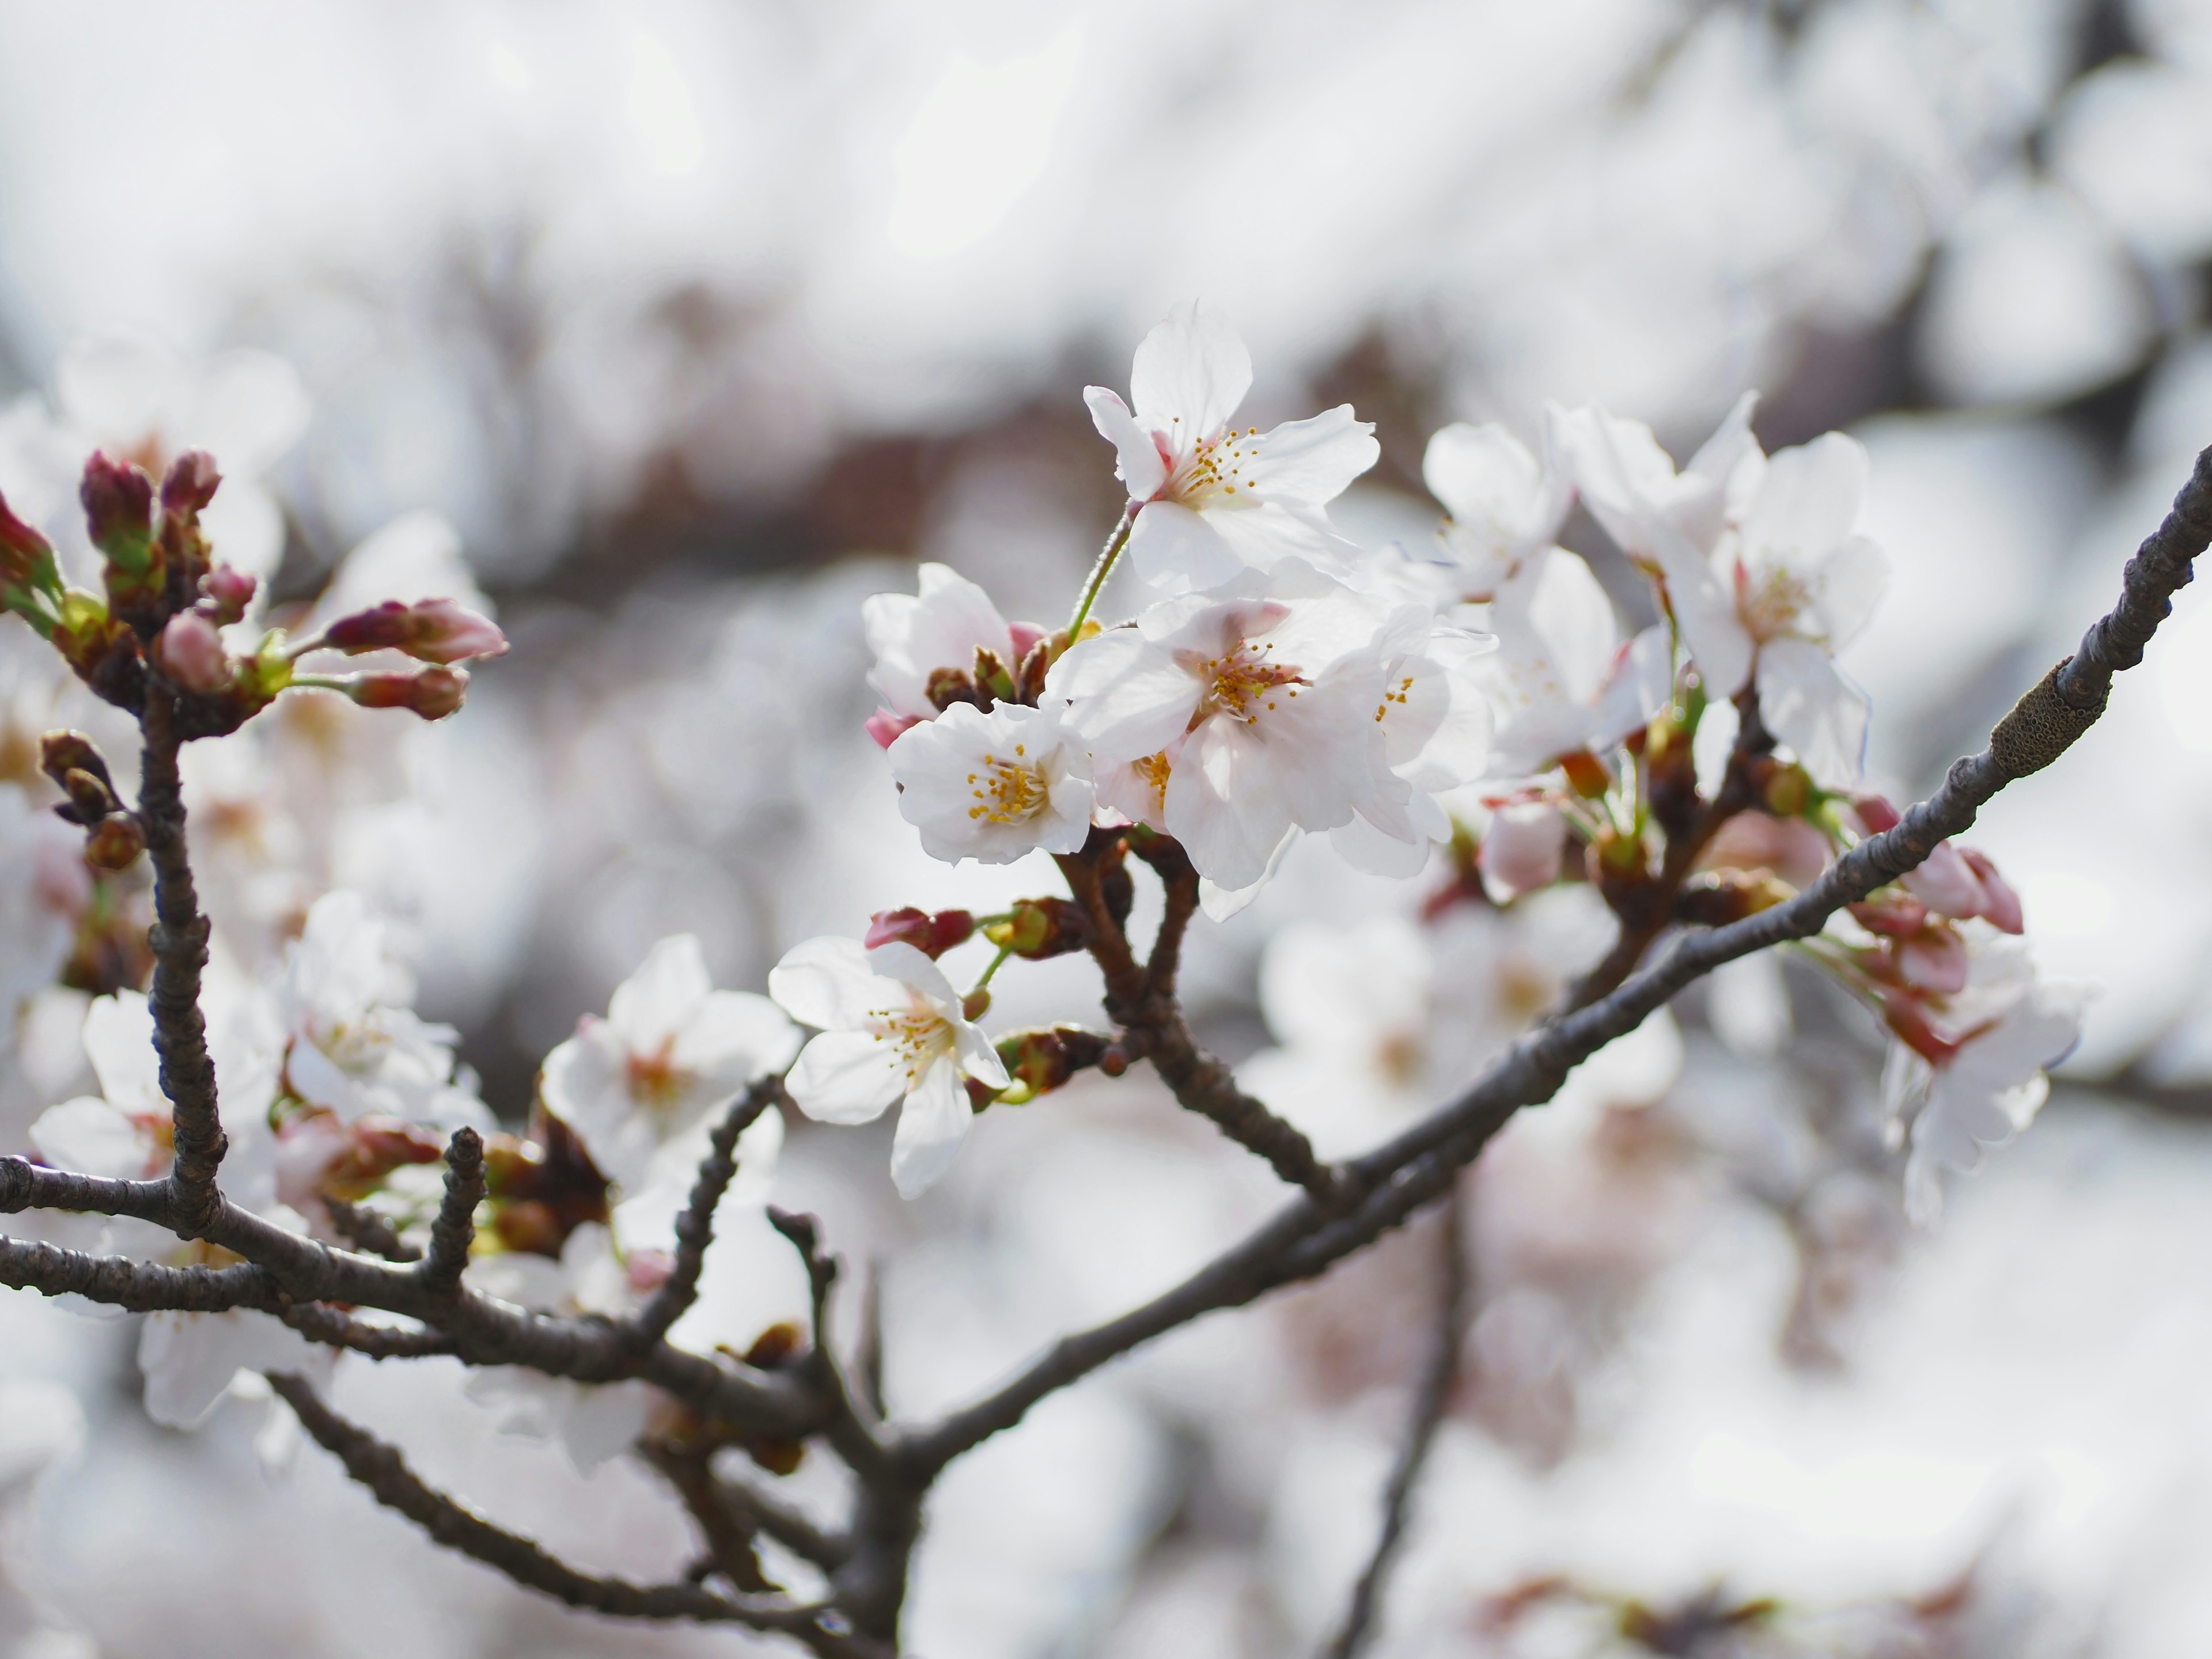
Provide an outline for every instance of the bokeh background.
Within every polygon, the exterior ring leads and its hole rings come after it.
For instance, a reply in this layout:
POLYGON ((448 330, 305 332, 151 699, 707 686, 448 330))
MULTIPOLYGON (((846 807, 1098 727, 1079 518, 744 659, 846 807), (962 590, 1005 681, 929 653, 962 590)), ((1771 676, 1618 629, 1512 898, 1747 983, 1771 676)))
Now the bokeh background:
MULTIPOLYGON (((2212 436, 2212 8, 2197 0, 1467 0, 454 3, 0 3, 0 477, 93 342, 273 354, 295 367, 313 415, 264 476, 284 514, 280 591, 311 594, 348 550, 408 512, 441 514, 516 642, 425 759, 420 812, 351 836, 341 872, 413 918, 424 1013, 455 1022, 493 1107, 520 1115, 538 1060, 667 932, 699 933, 722 984, 755 988, 788 944, 893 903, 986 901, 1042 878, 930 866, 902 827, 867 740, 859 601, 938 558, 989 586, 1008 613, 1056 617, 1119 505, 1079 388, 1121 383, 1142 331, 1193 295, 1225 307, 1254 348, 1259 424, 1349 398, 1377 425, 1383 459, 1336 515, 1368 540, 1427 537, 1421 447, 1447 419, 1535 424, 1546 400, 1604 402, 1686 453, 1748 386, 1769 448, 1843 427, 1873 452, 1869 523, 1894 567, 1888 601, 1844 660, 1875 696, 1874 781, 1917 796, 2117 592, 2117 570, 2212 436)), ((2099 985, 2084 1043, 2042 1121, 1921 1236, 1903 1228, 1873 1112, 1880 1054, 1869 1026, 1791 976, 1794 1036, 1731 1030, 1685 999, 1679 1072, 1506 1139, 1476 1186, 1476 1324, 1381 1650, 1389 1654, 2197 1654, 2212 1594, 2212 608, 2190 592, 2090 743, 1993 807, 1975 836, 2019 885, 2045 970, 2099 985)), ((1057 1402, 947 1482, 921 1561, 913 1639, 930 1655, 1257 1657, 1311 1649, 1358 1562, 1421 1334, 1425 1233, 1266 1310, 1221 1317, 1057 1402)), ((308 1454, 264 1474, 252 1401, 180 1437, 138 1415, 128 1331, 9 1298, 0 1321, 0 1474, 15 1492, 5 1637, 28 1656, 744 1652, 745 1638, 622 1631, 565 1617, 430 1549, 308 1454)), ((896 1405, 919 1413, 969 1394, 1066 1324, 1133 1301, 1265 1212, 1267 1182, 1134 1080, 988 1117, 954 1178, 911 1207, 890 1194, 879 1136, 795 1128, 780 1182, 855 1262, 881 1262, 896 1405)), ((349 1385, 435 1474, 598 1565, 643 1571, 683 1550, 681 1522, 631 1470, 578 1480, 542 1447, 495 1438, 436 1365, 349 1385)), ((1416 901, 1303 859, 1253 911, 1207 935, 1194 970, 1206 1036, 1235 1059, 1318 1038, 1261 987, 1271 939, 1410 914, 1416 901)), ((1089 1013, 1086 974, 1059 963, 1001 995, 1008 1019, 1089 1013)), ((1533 921, 1479 942, 1555 975, 1533 921)), ((1592 526, 1568 539, 1619 579, 1592 526)), ((763 1258, 763 1305, 793 1292, 763 1258)))

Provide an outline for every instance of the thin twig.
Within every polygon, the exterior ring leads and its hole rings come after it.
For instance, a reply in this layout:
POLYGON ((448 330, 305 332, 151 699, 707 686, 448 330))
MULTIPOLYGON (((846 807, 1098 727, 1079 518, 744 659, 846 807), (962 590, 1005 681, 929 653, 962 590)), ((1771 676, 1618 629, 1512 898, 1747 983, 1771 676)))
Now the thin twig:
POLYGON ((281 1308, 276 1315, 287 1325, 315 1341, 362 1354, 372 1359, 410 1358, 449 1355, 454 1352, 453 1339, 443 1332, 426 1328, 400 1328, 368 1323, 324 1304, 296 1304, 281 1308))
POLYGON ((334 1229, 355 1248, 397 1263, 410 1263, 422 1260, 422 1251, 403 1238, 386 1218, 368 1207, 325 1195, 321 1201, 334 1229))
POLYGON ((1417 1382, 1401 1445, 1384 1489, 1382 1522, 1374 1549, 1355 1586, 1342 1626, 1322 1659, 1354 1659, 1366 1646, 1407 1522, 1410 1496, 1425 1463, 1451 1394, 1464 1334, 1467 1276, 1463 1220, 1464 1191, 1456 1185, 1441 1207, 1437 1300, 1432 1344, 1417 1382))
POLYGON ((715 1212, 737 1171, 736 1146, 744 1133, 782 1096, 781 1078, 770 1076, 756 1082, 732 1103, 710 1139, 709 1151, 701 1163, 685 1207, 674 1225, 677 1245, 669 1275, 629 1322, 636 1340, 646 1345, 659 1342, 696 1300, 706 1254, 712 1242, 715 1212))
POLYGON ((136 1311, 218 1312, 238 1308, 270 1309, 278 1305, 281 1293, 268 1273, 254 1265, 175 1267, 65 1249, 50 1243, 0 1237, 0 1284, 15 1288, 33 1288, 46 1295, 76 1294, 94 1302, 136 1311))
POLYGON ((302 1377, 275 1373, 268 1379, 317 1443, 333 1454, 379 1503, 407 1516, 429 1534, 433 1540, 492 1568, 518 1584, 582 1609, 623 1618, 735 1624, 799 1637, 820 1653, 855 1659, 873 1650, 820 1627, 825 1607, 799 1606, 762 1606, 743 1602, 683 1581, 641 1586, 628 1580, 586 1575, 559 1560, 532 1540, 498 1527, 419 1480, 398 1450, 329 1409, 302 1377))
POLYGON ((453 1132, 446 1156, 447 1168, 440 1208, 434 1221, 428 1254, 414 1270, 418 1283, 433 1297, 449 1297, 458 1291, 468 1262, 474 1236, 474 1212, 485 1196, 487 1183, 482 1138, 476 1130, 465 1125, 453 1132))

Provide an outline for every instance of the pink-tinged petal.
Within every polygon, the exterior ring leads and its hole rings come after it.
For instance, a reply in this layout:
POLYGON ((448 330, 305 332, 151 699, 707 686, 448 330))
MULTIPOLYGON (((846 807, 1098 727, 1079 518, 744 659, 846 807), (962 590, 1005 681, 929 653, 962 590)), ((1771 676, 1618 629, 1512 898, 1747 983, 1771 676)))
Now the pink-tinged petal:
POLYGON ((950 1169, 967 1136, 974 1115, 958 1067, 949 1056, 932 1065, 903 1103, 896 1133, 891 1163, 892 1178, 902 1198, 912 1200, 927 1189, 950 1169))
POLYGON ((2020 896, 1987 856, 1972 848, 1960 848, 1961 854, 1980 881, 1983 892, 1981 915, 2001 931, 2015 936, 2024 932, 2024 918, 2020 896))
POLYGON ((1131 500, 1147 501, 1160 489, 1168 475, 1168 465, 1151 433, 1139 427, 1122 399, 1110 389, 1093 386, 1085 388, 1085 400, 1098 434, 1114 446, 1117 455, 1116 472, 1131 500))
POLYGON ((1066 722, 1095 756, 1110 761, 1132 761, 1158 752, 1184 732, 1202 690, 1196 680, 1177 665, 1170 653, 1133 629, 1115 629, 1073 647, 1054 664, 1047 678, 1044 698, 1066 705, 1066 722))
POLYGON ((613 993, 609 1007, 608 1022, 635 1054, 649 1054, 685 1025, 699 1010, 714 988, 699 939, 689 933, 667 937, 655 944, 638 969, 613 993))
POLYGON ((880 749, 888 750, 896 740, 907 731, 922 721, 923 716, 896 714, 887 709, 879 708, 864 722, 864 730, 880 749))
POLYGON ((1346 403, 1310 418, 1279 425, 1252 441, 1247 470, 1251 483, 1263 497, 1316 506, 1330 501, 1376 464, 1380 453, 1372 423, 1357 420, 1352 405, 1346 403))
POLYGON ((1152 501, 1139 514, 1130 533, 1126 551, 1139 575, 1148 583, 1163 586, 1180 581, 1197 589, 1212 587, 1232 579, 1246 563, 1229 544, 1212 518, 1235 519, 1246 514, 1206 515, 1171 501, 1152 501))
POLYGON ((1495 813, 1478 851, 1478 866, 1492 896, 1501 902, 1549 886, 1561 876, 1566 827, 1564 817, 1556 809, 1539 802, 1502 807, 1495 813))
POLYGON ((1865 496, 1869 465, 1865 447, 1846 434, 1832 431, 1802 446, 1780 451, 1768 459, 1765 473, 1742 525, 1743 545, 1754 556, 1767 550, 1791 569, 1809 574, 1814 564, 1852 533, 1865 496))
POLYGON ((872 1121, 901 1096, 906 1086, 906 1075, 894 1046, 869 1031, 825 1031, 809 1040, 787 1076, 786 1089, 803 1113, 817 1121, 843 1126, 872 1121))
POLYGON ((869 964, 869 954, 857 940, 841 936, 820 936, 795 945, 768 975, 769 991, 773 1000, 799 1023, 827 1030, 858 1029, 864 1025, 871 1011, 880 1005, 878 976, 869 964))
POLYGON ((1252 373, 1249 354, 1224 313, 1194 301, 1178 307, 1149 332, 1134 354, 1131 385, 1135 414, 1143 425, 1170 434, 1176 453, 1186 453, 1199 440, 1210 436, 1228 422, 1250 386, 1252 373))
POLYGON ((1957 848, 1948 841, 1938 844, 1925 862, 1900 878, 1902 886, 1930 909, 1953 920, 1964 920, 1980 915, 1983 897, 1982 885, 1976 873, 1957 848))
POLYGON ((1857 781, 1863 767, 1870 709, 1865 694, 1850 683, 1818 644, 1787 637, 1767 643, 1759 653, 1758 675, 1759 710, 1766 726, 1793 753, 1823 789, 1844 790, 1857 781))
POLYGON ((1919 991, 1942 996, 1954 995, 1966 988, 1970 972, 1967 947, 1957 933, 1948 927, 1933 927, 1922 929, 1899 942, 1896 948, 1899 969, 1906 982, 1919 991))
POLYGON ((971 672, 979 646, 1011 664, 1013 655, 1009 629, 985 590, 941 563, 926 562, 918 568, 916 594, 878 593, 863 603, 864 631, 876 659, 867 678, 892 714, 929 719, 937 712, 927 696, 928 679, 934 670, 948 667, 971 672))
POLYGON ((205 694, 219 690, 229 684, 231 670, 218 630, 211 621, 196 611, 188 611, 176 614, 164 628, 156 643, 157 666, 179 687, 205 694))

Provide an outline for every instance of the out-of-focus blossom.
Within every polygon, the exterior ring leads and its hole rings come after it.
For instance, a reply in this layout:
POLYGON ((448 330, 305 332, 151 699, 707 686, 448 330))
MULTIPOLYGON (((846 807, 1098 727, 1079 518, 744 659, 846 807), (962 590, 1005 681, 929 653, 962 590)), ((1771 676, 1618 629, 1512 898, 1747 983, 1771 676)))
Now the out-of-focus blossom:
POLYGON ((964 1140, 973 1113, 965 1078, 999 1090, 1011 1080, 990 1040, 963 1014, 962 999, 934 962, 910 945, 894 941, 868 951, 851 939, 825 936, 795 945, 769 975, 769 994, 795 1020, 817 1028, 787 1077, 787 1090, 803 1112, 821 1121, 846 1124, 871 1121, 896 1102, 904 1101, 892 1152, 892 1176, 903 1197, 916 1197, 949 1169, 964 1140))
POLYGON ((423 1022, 405 1004, 412 997, 406 975, 387 951, 386 927, 371 915, 361 894, 339 889, 314 902, 301 938, 289 948, 277 1000, 287 1038, 283 1073, 289 1093, 349 1122, 373 1111, 405 1119, 427 1115, 433 1098, 448 1084, 453 1072, 453 1028, 423 1022))
MULTIPOLYGON (((699 939, 688 933, 661 939, 632 976, 615 990, 605 1018, 586 1015, 574 1036, 553 1050, 544 1062, 541 1089, 546 1108, 572 1128, 606 1177, 632 1193, 653 1184, 658 1156, 669 1145, 686 1143, 691 1132, 757 1079, 787 1065, 799 1048, 799 1033, 774 1004, 757 994, 714 989, 699 939)), ((662 1171, 678 1182, 689 1181, 690 1168, 662 1171)))
POLYGON ((1376 638, 1382 620, 1372 603, 1299 562, 1266 573, 1249 572, 1218 591, 1166 600, 1145 611, 1133 628, 1112 629, 1068 650, 1048 677, 1046 700, 1066 704, 1068 722, 1097 757, 1100 802, 1178 838, 1201 873, 1225 890, 1241 890, 1261 879, 1291 830, 1334 830, 1379 797, 1376 750, 1382 689, 1376 638))
POLYGON ((954 704, 935 720, 921 723, 897 738, 888 752, 902 815, 918 830, 925 852, 949 863, 970 856, 984 863, 1006 863, 1039 848, 1061 854, 1080 850, 1091 827, 1093 801, 1088 754, 1065 726, 1060 710, 999 702, 988 714, 969 704, 954 704))
POLYGON ((1244 565, 1268 568, 1287 556, 1324 564, 1358 551, 1329 526, 1323 509, 1380 455, 1371 423, 1357 421, 1350 404, 1261 433, 1228 425, 1253 380, 1249 355, 1224 315, 1192 301, 1148 332, 1134 356, 1131 385, 1133 410, 1107 387, 1090 386, 1084 394, 1097 428, 1116 449, 1118 473, 1137 512, 1129 532, 1128 553, 1147 580, 1208 587, 1227 581, 1244 565))
POLYGON ((1478 849, 1478 865, 1486 891, 1500 903, 1548 886, 1560 878, 1567 827, 1565 819, 1555 806, 1538 801, 1510 803, 1495 810, 1478 849))
POLYGON ((52 982, 70 952, 77 917, 90 897, 91 880, 78 851, 79 834, 47 812, 33 809, 21 786, 0 782, 0 1031, 12 1036, 17 1015, 27 999, 52 982))
POLYGON ((1572 500, 1572 477, 1553 453, 1553 422, 1547 420, 1545 453, 1540 459, 1503 424, 1452 423, 1432 434, 1424 456, 1423 481, 1451 515, 1439 538, 1457 566, 1465 599, 1486 601, 1530 559, 1553 545, 1572 500))
POLYGON ((1956 994, 1926 999, 1926 1018, 1893 1044, 1884 1088, 1895 1122, 1910 1121, 1911 1152, 1905 1176, 1907 1212, 1917 1224, 1931 1224, 1942 1212, 1943 1169, 1971 1173, 1980 1166, 1985 1150, 2002 1145, 2029 1125, 2048 1094, 2047 1068, 2060 1063, 2078 1042, 2087 992, 2081 987, 2039 980, 2024 944, 1977 930, 1969 934, 1968 980, 1956 994))
POLYGON ((144 1380, 143 1406, 151 1419, 169 1427, 189 1430, 203 1425, 244 1374, 288 1371, 326 1376, 335 1360, 335 1351, 312 1342, 269 1315, 248 1309, 209 1313, 156 1312, 148 1315, 142 1328, 137 1358, 144 1380))

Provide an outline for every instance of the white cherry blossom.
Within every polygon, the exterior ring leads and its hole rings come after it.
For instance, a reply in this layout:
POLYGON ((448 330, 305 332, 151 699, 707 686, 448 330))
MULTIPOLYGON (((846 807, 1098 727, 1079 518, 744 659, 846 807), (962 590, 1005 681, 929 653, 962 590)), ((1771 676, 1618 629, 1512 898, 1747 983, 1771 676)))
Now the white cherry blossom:
POLYGON ((1423 477, 1428 489, 1451 514, 1439 538, 1459 569, 1466 599, 1485 601, 1531 556, 1543 552, 1553 544, 1573 498, 1572 476, 1554 455, 1553 421, 1547 421, 1545 453, 1540 459, 1503 424, 1454 422, 1433 434, 1424 455, 1423 477))
POLYGON ((1858 778, 1869 713, 1865 695, 1838 670, 1832 658, 1869 620, 1886 581, 1887 562, 1878 546, 1854 532, 1866 491, 1868 462, 1863 447, 1839 432, 1765 457, 1747 425, 1753 400, 1747 394, 1679 476, 1646 428, 1588 410, 1562 418, 1584 499, 1621 546, 1656 574, 1690 654, 1711 696, 1731 697, 1755 679, 1761 719, 1824 787, 1844 788, 1858 778))
POLYGON ((1007 863, 1040 848, 1053 853, 1073 853, 1083 846, 1091 823, 1093 797, 1087 753, 1065 726, 1060 710, 1001 702, 987 713, 969 704, 955 704, 937 719, 912 726, 892 744, 888 754, 902 815, 918 830, 925 852, 950 863, 969 856, 985 863, 1007 863))
POLYGON ((1249 355, 1225 316, 1195 301, 1180 307, 1149 332, 1134 356, 1129 405, 1109 388, 1090 386, 1084 394, 1097 428, 1117 450, 1117 472, 1136 511, 1127 554, 1147 581, 1206 587, 1227 580, 1243 565, 1268 568, 1289 556, 1325 564, 1358 551, 1329 526, 1324 507, 1379 458, 1371 423, 1357 420, 1349 404, 1262 432, 1229 424, 1253 380, 1249 355))
POLYGON ((939 1178, 956 1158, 974 1115, 963 1079, 972 1078, 994 1088, 1005 1087, 1009 1078, 988 1037, 963 1014, 962 999, 935 962, 911 945, 894 941, 868 952, 853 939, 824 936, 795 945, 769 975, 769 994, 793 1018, 818 1029, 788 1073, 786 1088, 803 1112, 818 1121, 848 1125, 873 1121, 895 1102, 903 1101, 892 1154, 891 1174, 902 1195, 913 1199, 939 1178))
POLYGON ((387 951, 386 926, 370 915, 361 894, 340 889, 319 898, 310 910, 301 938, 289 946, 277 1001, 287 1038, 283 1074, 290 1094, 349 1121, 372 1112, 404 1117, 430 1116, 453 1075, 453 1028, 424 1022, 404 1006, 413 994, 409 977, 387 951))
MULTIPOLYGON (((755 994, 715 990, 697 937, 684 933, 659 940, 635 974, 614 991, 605 1018, 585 1016, 575 1034, 546 1057, 540 1085, 546 1109, 574 1130, 602 1173, 632 1194, 665 1182, 685 1184, 696 1163, 693 1133, 756 1079, 787 1064, 799 1045, 798 1032, 771 1002, 755 994)), ((757 1155, 766 1143, 756 1136, 751 1147, 757 1155)))
POLYGON ((933 720, 939 712, 928 696, 932 675, 947 668, 973 678, 979 650, 989 652, 1011 674, 1038 636, 1035 629, 1009 624, 984 589, 942 563, 925 562, 917 570, 917 594, 883 593, 870 597, 862 605, 865 635, 876 659, 867 678, 884 705, 868 724, 870 732, 884 747, 913 724, 933 720))
POLYGON ((1498 777, 1527 777, 1544 772, 1569 753, 1606 750, 1644 724, 1667 701, 1672 691, 1671 649, 1664 627, 1648 629, 1624 647, 1611 602, 1584 561, 1563 549, 1546 548, 1531 554, 1498 589, 1488 613, 1500 644, 1497 654, 1480 666, 1498 719, 1491 769, 1498 777))
POLYGON ((1493 717, 1481 666, 1498 645, 1495 638, 1438 623, 1425 606, 1410 604, 1394 611, 1376 641, 1382 683, 1375 718, 1376 788, 1350 822, 1331 831, 1332 844, 1348 862, 1371 873, 1401 877, 1417 874, 1426 860, 1431 843, 1450 839, 1451 821, 1437 797, 1481 777, 1488 762, 1493 717))
POLYGON ((270 1315, 249 1309, 210 1313, 158 1311, 148 1315, 141 1329, 137 1358, 144 1382, 143 1403, 149 1418, 167 1427, 189 1430, 202 1425, 227 1395, 258 1382, 258 1373, 288 1370, 326 1378, 337 1357, 332 1350, 310 1341, 270 1315))
POLYGON ((1094 754, 1101 803, 1177 837, 1203 875, 1224 890, 1241 890, 1261 879, 1291 830, 1333 830, 1370 805, 1382 811, 1380 714, 1384 690, 1379 638, 1386 617, 1376 605, 1298 561, 1265 574, 1251 570, 1215 592, 1182 596, 1148 608, 1131 628, 1114 629, 1069 649, 1048 676, 1044 700, 1067 705, 1067 720, 1094 754))
POLYGON ((2049 1093, 2046 1069, 2061 1062, 2078 1043, 2087 990, 2077 985, 2045 981, 2037 975, 2026 945, 1976 921, 1962 925, 1970 948, 1966 985, 1951 996, 1928 998, 1935 1060, 1899 1041, 1893 1046, 1884 1085, 1893 1121, 1901 1125, 1909 1115, 1911 1151, 1905 1175, 1907 1212, 1917 1224, 1931 1224, 1942 1212, 1942 1170, 1971 1172, 1980 1167, 1985 1150, 2003 1145, 2029 1125, 2049 1093))

